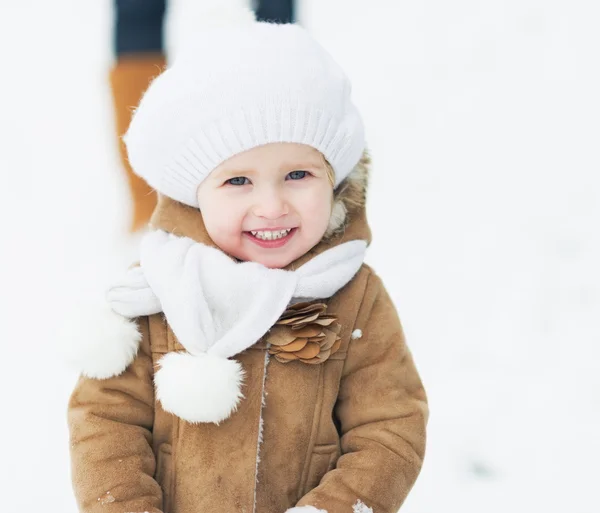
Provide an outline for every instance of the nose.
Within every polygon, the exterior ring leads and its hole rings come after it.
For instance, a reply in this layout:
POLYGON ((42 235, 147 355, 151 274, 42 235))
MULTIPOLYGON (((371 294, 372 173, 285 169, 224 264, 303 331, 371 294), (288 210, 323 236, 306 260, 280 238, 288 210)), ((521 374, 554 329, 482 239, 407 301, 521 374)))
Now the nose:
POLYGON ((279 218, 289 213, 289 208, 287 202, 281 193, 277 188, 264 188, 258 195, 257 193, 256 202, 253 211, 254 215, 267 219, 274 220, 279 218))

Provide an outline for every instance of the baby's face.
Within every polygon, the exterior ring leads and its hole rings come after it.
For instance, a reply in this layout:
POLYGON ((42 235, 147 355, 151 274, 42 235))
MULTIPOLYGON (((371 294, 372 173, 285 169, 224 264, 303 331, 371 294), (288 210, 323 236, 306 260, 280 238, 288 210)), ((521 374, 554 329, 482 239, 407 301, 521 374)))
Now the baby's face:
POLYGON ((292 143, 272 143, 237 154, 221 164, 202 182, 197 191, 199 204, 207 230, 211 238, 223 251, 240 260, 257 262, 271 268, 284 267, 307 252, 321 240, 327 228, 332 208, 333 189, 328 177, 325 161, 319 151, 307 145, 292 143))

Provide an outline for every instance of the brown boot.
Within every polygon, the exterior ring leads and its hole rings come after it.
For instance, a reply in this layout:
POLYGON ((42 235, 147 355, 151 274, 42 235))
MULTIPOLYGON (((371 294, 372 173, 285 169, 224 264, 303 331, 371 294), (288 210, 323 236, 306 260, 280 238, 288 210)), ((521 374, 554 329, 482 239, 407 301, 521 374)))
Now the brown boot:
POLYGON ((152 79, 162 72, 166 63, 164 55, 157 53, 141 53, 121 56, 110 72, 110 78, 119 148, 121 158, 128 180, 133 201, 133 215, 130 226, 130 231, 135 232, 147 224, 156 205, 157 199, 156 192, 141 178, 134 173, 128 161, 126 150, 122 137, 129 127, 133 109, 137 106, 142 96, 152 79))

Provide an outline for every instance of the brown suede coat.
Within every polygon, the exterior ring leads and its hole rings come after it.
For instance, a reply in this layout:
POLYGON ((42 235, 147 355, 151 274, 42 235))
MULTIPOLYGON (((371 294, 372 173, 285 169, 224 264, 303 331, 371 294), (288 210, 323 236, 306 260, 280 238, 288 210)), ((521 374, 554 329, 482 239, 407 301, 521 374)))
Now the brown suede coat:
MULTIPOLYGON (((154 394, 153 368, 165 352, 183 350, 161 314, 137 319, 143 338, 136 360, 119 376, 103 380, 80 378, 70 400, 68 414, 71 439, 72 479, 80 511, 87 513, 282 513, 295 506, 314 506, 330 513, 351 513, 358 499, 375 513, 396 513, 419 475, 424 456, 428 411, 425 392, 407 346, 396 311, 379 277, 365 264, 355 277, 328 301, 328 312, 336 315, 342 326, 342 346, 325 363, 312 365, 297 361, 284 364, 269 356, 264 339, 236 356, 246 373, 242 391, 245 397, 235 413, 219 425, 209 423, 191 424, 163 411, 154 394), (259 444, 259 424, 263 423, 262 440, 259 444), (353 330, 362 330, 362 336, 352 337, 353 330)), ((162 197, 153 219, 153 226, 212 245, 198 211, 162 197)), ((348 214, 345 230, 328 238, 287 268, 295 268, 331 246, 355 239, 371 240, 359 185, 359 201, 345 197, 348 214)))

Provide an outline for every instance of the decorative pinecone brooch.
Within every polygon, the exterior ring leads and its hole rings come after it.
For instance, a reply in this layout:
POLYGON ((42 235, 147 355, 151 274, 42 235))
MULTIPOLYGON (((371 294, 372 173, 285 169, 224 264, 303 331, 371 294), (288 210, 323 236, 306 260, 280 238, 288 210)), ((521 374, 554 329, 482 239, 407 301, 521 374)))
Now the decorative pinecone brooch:
POLYGON ((287 363, 294 360, 298 360, 310 364, 318 364, 324 362, 339 349, 341 342, 339 335, 341 327, 335 316, 325 314, 328 305, 321 303, 313 303, 303 302, 291 306, 286 309, 266 336, 266 341, 270 344, 269 351, 280 363, 287 363))

